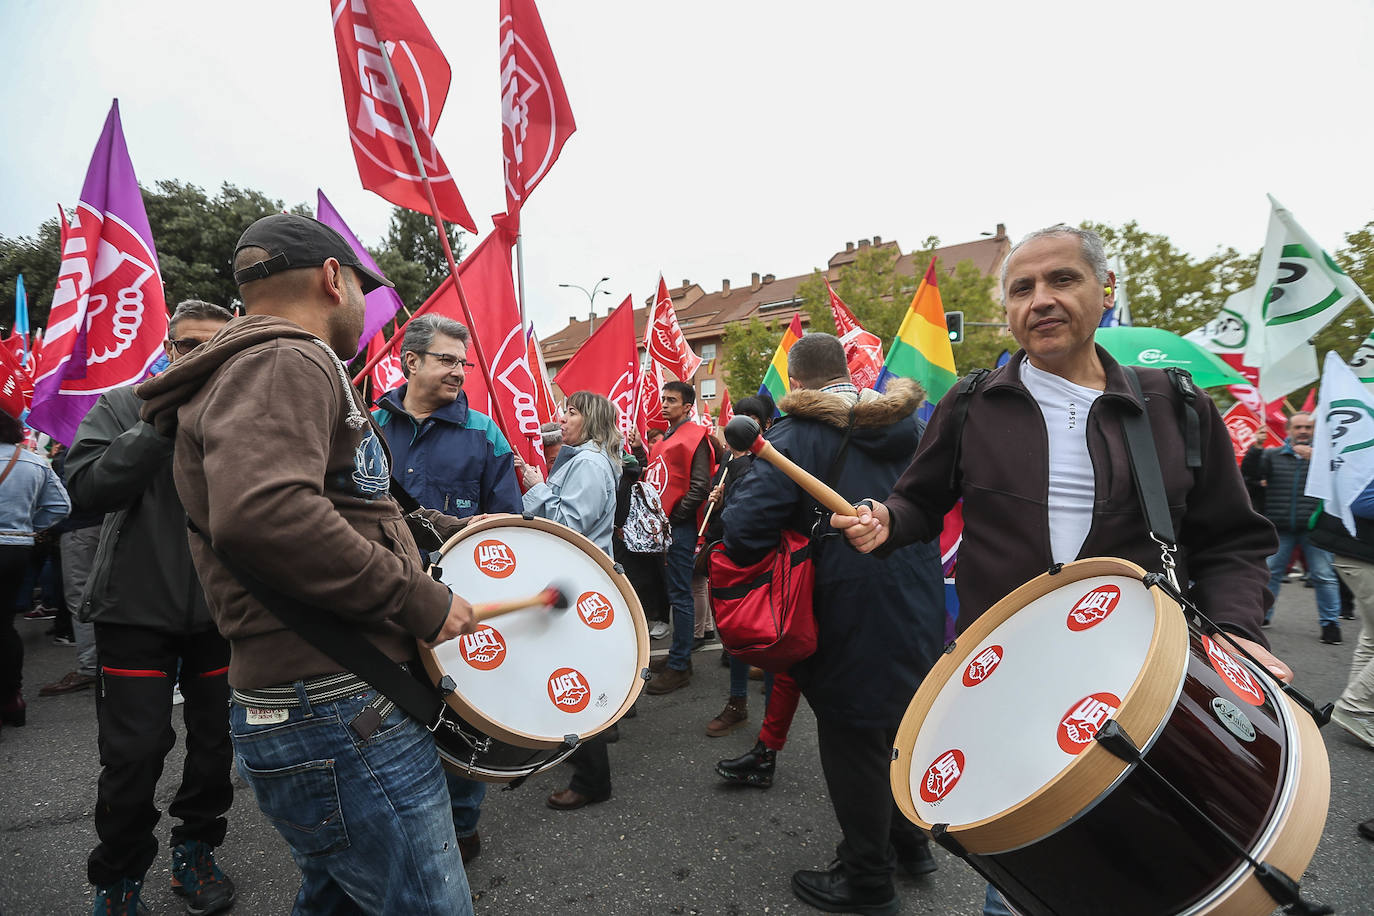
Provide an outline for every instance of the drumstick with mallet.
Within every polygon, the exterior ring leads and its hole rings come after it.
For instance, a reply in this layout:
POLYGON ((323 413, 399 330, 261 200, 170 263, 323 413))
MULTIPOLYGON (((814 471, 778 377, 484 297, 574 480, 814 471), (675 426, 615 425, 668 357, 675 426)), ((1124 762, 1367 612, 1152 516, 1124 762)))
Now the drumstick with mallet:
MULTIPOLYGON (((709 523, 709 520, 717 501, 714 498, 708 501, 701 526, 698 532, 698 538, 702 537, 709 523)), ((727 463, 719 481, 717 485, 723 487, 729 472, 729 463, 727 463)))
POLYGON ((738 415, 729 421, 725 428, 725 438, 730 447, 739 451, 748 451, 776 467, 827 508, 838 515, 857 516, 857 510, 843 497, 831 487, 781 454, 773 445, 763 438, 759 424, 753 418, 743 415, 738 415))
POLYGON ((474 606, 474 614, 476 621, 481 622, 515 611, 535 607, 560 610, 566 609, 570 604, 567 593, 560 585, 552 584, 536 594, 523 598, 481 604, 474 606))

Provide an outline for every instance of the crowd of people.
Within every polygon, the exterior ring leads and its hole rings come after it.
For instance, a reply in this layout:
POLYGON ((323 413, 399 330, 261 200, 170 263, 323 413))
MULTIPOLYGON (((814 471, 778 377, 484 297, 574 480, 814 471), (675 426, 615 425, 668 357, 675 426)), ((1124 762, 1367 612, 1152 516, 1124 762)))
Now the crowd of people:
MULTIPOLYGON (((742 565, 775 551, 783 529, 814 539, 816 652, 784 673, 762 672, 722 651, 730 676, 725 706, 703 729, 717 739, 747 725, 750 677, 764 679, 764 714, 752 748, 715 765, 721 779, 768 789, 801 696, 815 713, 821 768, 841 835, 831 867, 792 875, 794 894, 824 912, 895 913, 895 870, 919 877, 937 868, 927 837, 898 811, 889 788, 889 757, 903 711, 943 649, 946 620, 938 538, 945 514, 961 499, 966 529, 959 564, 960 632, 1008 592, 1059 562, 1100 555, 1159 565, 1121 442, 1123 414, 1149 414, 1178 534, 1178 576, 1228 635, 1284 681, 1293 673, 1268 651, 1264 630, 1293 553, 1300 548, 1317 601, 1321 641, 1340 643, 1340 616, 1364 620, 1351 677, 1332 719, 1374 748, 1374 487, 1356 504, 1357 532, 1302 501, 1312 418, 1295 414, 1285 444, 1248 458, 1243 478, 1214 405, 1199 397, 1191 434, 1175 418, 1186 407, 1163 372, 1137 370, 1143 398, 1092 336, 1116 286, 1096 235, 1060 225, 1031 235, 1009 253, 1001 276, 1010 331, 1022 349, 973 388, 941 399, 928 423, 917 417, 925 393, 901 379, 881 393, 853 385, 841 341, 826 333, 805 334, 787 354, 791 393, 778 404, 751 396, 734 408, 757 421, 773 446, 859 509, 834 516, 789 476, 692 420, 697 391, 685 380, 663 386, 664 429, 622 439, 615 406, 599 392, 569 392, 558 424, 542 429, 547 472, 522 460, 493 421, 467 403, 469 329, 446 317, 420 316, 409 323, 400 348, 405 384, 368 402, 348 380, 369 291, 389 282, 362 264, 339 234, 312 219, 280 213, 253 223, 232 254, 245 316, 199 301, 181 302, 169 323, 167 370, 139 386, 104 393, 68 448, 47 456, 25 449, 19 418, 0 415, 0 729, 26 724, 17 616, 53 616, 56 640, 76 645, 74 669, 40 694, 95 691, 100 773, 88 874, 96 913, 138 913, 143 880, 157 854, 155 788, 173 741, 172 704, 184 703, 188 755, 170 813, 172 885, 194 915, 227 910, 236 890, 213 854, 225 842, 233 766, 288 845, 302 875, 295 912, 472 913, 463 864, 482 851, 478 826, 487 783, 445 770, 427 725, 283 620, 279 606, 305 605, 387 662, 414 667, 417 641, 432 647, 476 629, 473 605, 428 574, 407 517, 417 513, 444 538, 487 515, 521 512, 569 526, 622 566, 641 603, 656 648, 646 695, 666 696, 692 682, 694 654, 715 636, 705 555, 714 546, 742 565)), ((569 759, 569 785, 546 798, 549 808, 569 812, 612 798, 611 727, 582 743, 569 759)), ((984 913, 1010 912, 989 885, 984 913)))

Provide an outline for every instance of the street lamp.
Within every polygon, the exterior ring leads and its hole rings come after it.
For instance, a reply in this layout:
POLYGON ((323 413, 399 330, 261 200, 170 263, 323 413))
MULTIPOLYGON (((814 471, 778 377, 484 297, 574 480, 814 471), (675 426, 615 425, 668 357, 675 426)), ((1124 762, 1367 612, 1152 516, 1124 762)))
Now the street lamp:
POLYGON ((563 283, 558 284, 559 287, 578 289, 588 296, 589 302, 589 337, 594 329, 595 309, 594 297, 599 292, 608 292, 599 289, 600 285, 610 279, 608 276, 600 278, 590 291, 579 285, 563 283))

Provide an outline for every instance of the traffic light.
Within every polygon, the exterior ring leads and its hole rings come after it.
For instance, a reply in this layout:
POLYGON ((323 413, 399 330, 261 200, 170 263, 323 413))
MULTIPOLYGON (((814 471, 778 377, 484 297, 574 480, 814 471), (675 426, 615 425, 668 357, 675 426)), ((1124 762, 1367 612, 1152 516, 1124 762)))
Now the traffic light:
POLYGON ((950 343, 959 343, 963 341, 964 337, 964 313, 961 311, 947 311, 945 317, 950 343))

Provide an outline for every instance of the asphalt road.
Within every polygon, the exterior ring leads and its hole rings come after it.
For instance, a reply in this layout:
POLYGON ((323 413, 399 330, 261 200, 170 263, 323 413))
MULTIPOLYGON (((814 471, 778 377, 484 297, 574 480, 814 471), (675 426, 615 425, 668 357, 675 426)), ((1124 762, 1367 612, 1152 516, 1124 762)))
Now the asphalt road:
MULTIPOLYGON (((712 771, 716 759, 736 755, 752 745, 763 709, 757 683, 751 686, 749 723, 726 738, 706 738, 703 728, 727 698, 727 674, 709 647, 697 654, 692 685, 668 696, 641 698, 638 717, 621 723, 622 740, 610 747, 615 796, 606 803, 567 813, 547 809, 544 797, 567 784, 564 768, 535 776, 517 791, 491 790, 480 825, 484 851, 468 868, 479 916, 514 914, 740 914, 816 912, 793 898, 788 878, 795 869, 826 867, 839 837, 819 770, 814 719, 803 703, 780 761, 775 786, 767 791, 723 784, 712 771)), ((36 689, 70 670, 75 652, 42 636, 47 622, 18 621, 25 643, 29 725, 3 728, 0 743, 0 915, 88 914, 93 893, 85 880, 85 859, 95 840, 92 817, 98 769, 92 692, 40 699, 36 689)), ((1331 725, 1323 731, 1332 766, 1332 798, 1322 842, 1304 879, 1305 892, 1347 914, 1374 913, 1374 845, 1355 834, 1356 823, 1374 816, 1374 752, 1331 725)), ((228 837, 217 858, 240 889, 234 913, 288 914, 299 880, 284 844, 257 809, 251 793, 238 783, 228 837)), ((1343 647, 1320 645, 1312 592, 1292 582, 1284 589, 1271 639, 1276 652, 1298 672, 1298 686, 1325 701, 1344 688, 1356 632, 1348 625, 1343 647)), ((906 914, 978 914, 984 885, 972 869, 938 849, 939 871, 919 881, 898 877, 898 889, 906 914)), ((164 852, 148 874, 143 897, 154 913, 182 913, 183 905, 169 890, 168 856, 164 852)), ((174 793, 181 767, 180 742, 168 762, 157 798, 164 809, 174 793)), ((171 825, 164 817, 158 833, 164 845, 171 825)))

